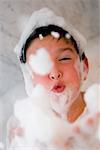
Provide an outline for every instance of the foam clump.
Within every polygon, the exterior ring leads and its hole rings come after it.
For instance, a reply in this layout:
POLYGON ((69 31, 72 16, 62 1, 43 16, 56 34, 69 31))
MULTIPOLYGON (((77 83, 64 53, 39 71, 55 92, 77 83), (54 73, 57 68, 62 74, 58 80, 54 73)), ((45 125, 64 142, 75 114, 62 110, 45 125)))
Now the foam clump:
POLYGON ((62 142, 60 143, 61 147, 64 146, 64 141, 65 143, 68 137, 72 136, 71 127, 69 129, 69 123, 66 121, 57 117, 55 113, 53 113, 52 109, 49 102, 50 102, 51 98, 49 94, 47 92, 42 85, 36 85, 35 89, 34 87, 33 95, 32 99, 30 98, 20 101, 18 101, 15 103, 14 112, 15 116, 20 122, 21 127, 24 128, 25 132, 25 137, 24 137, 28 144, 27 145, 31 147, 34 141, 34 143, 39 140, 39 143, 44 143, 48 145, 50 149, 50 147, 52 147, 56 150, 56 146, 57 148, 57 150, 59 149, 59 143, 55 145, 54 142, 55 140, 59 141, 59 137, 60 138, 62 142), (64 130, 61 130, 62 129, 64 130))
POLYGON ((87 107, 90 113, 93 113, 100 112, 100 84, 94 83, 96 84, 94 84, 87 89, 85 95, 84 96, 87 107))
POLYGON ((0 150, 3 150, 4 149, 4 145, 1 141, 0 143, 0 150))
POLYGON ((42 109, 36 105, 33 106, 29 101, 24 100, 23 102, 17 102, 15 106, 15 115, 20 121, 21 125, 25 130, 25 139, 27 139, 28 143, 32 144, 34 142, 37 140, 38 141, 41 143, 44 142, 42 143, 48 144, 52 143, 54 139, 58 138, 58 136, 63 137, 64 139, 64 140, 69 136, 70 136, 69 130, 66 128, 68 128, 67 123, 65 123, 62 121, 61 121, 54 116, 53 115, 53 114, 49 112, 49 113, 42 109), (65 130, 67 131, 67 135, 65 135, 65 130), (59 129, 63 129, 64 127, 64 130, 62 131, 59 129), (32 141, 31 143, 28 141, 32 141), (27 114, 26 112, 27 110, 27 114))
POLYGON ((53 37, 58 39, 60 36, 60 34, 58 32, 52 31, 51 34, 53 37))
POLYGON ((93 133, 95 138, 96 136, 96 139, 100 141, 100 122, 98 122, 99 116, 98 114, 100 114, 100 84, 98 83, 96 83, 94 84, 87 89, 85 94, 84 97, 86 104, 86 108, 87 106, 88 113, 84 118, 82 124, 84 124, 83 129, 84 132, 86 133, 86 131, 89 135, 93 135, 93 133), (93 124, 90 126, 89 124, 91 123, 89 123, 85 125, 84 123, 88 121, 90 120, 88 119, 92 120, 91 119, 93 120, 93 124), (91 129, 91 133, 90 131, 91 129))
MULTIPOLYGON (((36 85, 33 92, 33 97, 31 98, 26 99, 22 101, 18 101, 15 103, 14 112, 15 116, 20 122, 21 127, 23 127, 25 131, 24 138, 25 141, 27 141, 23 147, 32 147, 36 146, 39 149, 45 149, 45 148, 49 150, 49 149, 60 150, 66 150, 64 149, 68 146, 64 144, 67 142, 68 139, 70 145, 70 141, 73 138, 75 138, 75 140, 73 144, 73 150, 78 149, 81 145, 81 144, 87 148, 88 147, 81 137, 77 136, 76 138, 76 134, 74 134, 72 129, 75 124, 72 125, 70 124, 66 121, 58 117, 54 114, 52 110, 49 102, 51 99, 50 95, 47 92, 42 85, 36 85), (40 143, 45 143, 43 144, 49 146, 47 147, 41 147, 44 146, 40 143), (35 142, 38 141, 38 143, 35 142)), ((83 118, 79 120, 79 124, 81 125, 82 129, 84 132, 85 133, 89 131, 90 132, 89 127, 88 129, 85 125, 84 127, 84 122, 87 117, 88 116, 84 116, 83 118)), ((95 91, 95 87, 97 92, 97 84, 96 87, 94 85, 92 88, 93 91, 95 91)), ((88 134, 90 135, 92 133, 93 136, 94 132, 92 132, 88 134)), ((91 92, 91 86, 90 89, 87 90, 90 90, 91 92)), ((93 131, 95 130, 94 128, 93 131)), ((94 141, 89 141, 92 142, 94 141)), ((89 91, 88 92, 89 95, 89 91)))
POLYGON ((53 65, 52 60, 51 62, 50 57, 46 50, 43 48, 39 48, 41 49, 38 49, 36 54, 35 55, 31 55, 30 58, 29 63, 31 67, 34 72, 41 75, 45 75, 49 73, 53 65))
POLYGON ((65 36, 68 40, 69 39, 71 38, 71 35, 68 33, 66 33, 65 36))
POLYGON ((39 39, 42 40, 43 40, 43 35, 41 34, 39 34, 39 39))
POLYGON ((49 110, 50 108, 50 98, 47 91, 46 90, 42 85, 38 84, 34 87, 34 90, 32 92, 32 99, 35 99, 31 101, 33 101, 33 105, 34 104, 38 105, 39 108, 40 106, 42 110, 43 109, 49 110))

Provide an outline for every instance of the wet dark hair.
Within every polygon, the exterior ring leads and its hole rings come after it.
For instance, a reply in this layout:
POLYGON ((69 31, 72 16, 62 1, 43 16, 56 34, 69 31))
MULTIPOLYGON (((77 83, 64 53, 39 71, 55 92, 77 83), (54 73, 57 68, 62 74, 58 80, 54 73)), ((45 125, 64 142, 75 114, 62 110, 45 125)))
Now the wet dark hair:
MULTIPOLYGON (((52 35, 51 34, 52 31, 57 32, 60 34, 60 38, 59 36, 58 40, 62 38, 65 38, 65 35, 69 32, 60 27, 55 25, 53 25, 49 24, 51 25, 39 27, 34 30, 27 39, 21 50, 21 52, 20 59, 21 63, 26 63, 26 52, 31 43, 34 39, 39 38, 39 34, 42 34, 44 38, 45 37, 48 35, 52 35)), ((74 46, 76 51, 79 55, 81 60, 83 60, 85 58, 85 54, 83 53, 80 57, 80 52, 78 51, 80 51, 74 38, 71 36, 70 39, 68 39, 73 45, 74 46)))

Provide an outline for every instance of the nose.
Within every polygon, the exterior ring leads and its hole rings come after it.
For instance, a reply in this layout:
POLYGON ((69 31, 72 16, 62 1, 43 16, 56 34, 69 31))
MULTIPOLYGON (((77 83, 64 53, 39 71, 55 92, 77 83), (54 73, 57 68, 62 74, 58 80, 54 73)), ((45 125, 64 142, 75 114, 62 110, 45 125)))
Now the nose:
POLYGON ((51 80, 58 80, 62 78, 63 74, 62 72, 56 69, 54 69, 50 72, 49 77, 51 80))

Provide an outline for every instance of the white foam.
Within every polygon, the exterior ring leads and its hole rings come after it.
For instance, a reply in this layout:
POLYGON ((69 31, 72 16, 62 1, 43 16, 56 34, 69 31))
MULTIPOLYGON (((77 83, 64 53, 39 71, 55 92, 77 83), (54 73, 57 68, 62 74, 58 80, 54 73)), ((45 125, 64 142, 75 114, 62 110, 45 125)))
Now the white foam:
POLYGON ((1 141, 0 143, 0 150, 3 150, 4 149, 4 145, 1 141))
POLYGON ((24 78, 25 84, 25 89, 28 96, 31 97, 33 89, 34 89, 34 84, 33 79, 34 77, 32 71, 27 63, 25 64, 21 63, 20 66, 22 70, 24 78))
POLYGON ((43 40, 43 35, 41 34, 39 34, 39 39, 42 40, 43 40))
POLYGON ((49 98, 48 91, 46 91, 46 90, 42 85, 38 84, 34 87, 33 93, 32 91, 32 96, 34 99, 34 104, 37 104, 39 107, 44 108, 48 110, 50 109, 50 102, 49 98), (35 100, 36 100, 36 101, 35 102, 35 100))
POLYGON ((37 51, 35 55, 31 55, 29 61, 29 63, 33 71, 34 72, 41 75, 45 75, 49 73, 53 65, 53 62, 52 62, 48 53, 45 48, 39 48, 41 49, 37 49, 37 51))
MULTIPOLYGON (((42 85, 37 85, 33 95, 34 95, 34 98, 22 101, 16 103, 15 108, 15 113, 17 118, 20 119, 20 120, 24 127, 26 131, 26 138, 29 144, 27 147, 30 145, 32 146, 33 141, 36 139, 38 139, 40 143, 44 142, 46 144, 52 147, 52 148, 59 149, 59 144, 57 145, 53 145, 54 140, 56 140, 57 137, 59 142, 59 139, 60 138, 62 139, 60 147, 62 150, 64 145, 65 139, 72 137, 75 135, 76 136, 75 134, 71 132, 72 127, 71 124, 69 126, 68 122, 61 119, 59 119, 53 114, 51 110, 53 109, 58 110, 62 113, 62 111, 66 102, 66 98, 65 100, 66 95, 63 94, 65 93, 54 95, 47 92, 42 85), (54 101, 53 100, 59 103, 59 107, 57 108, 56 109, 55 103, 51 103, 54 105, 50 105, 52 104, 46 101, 52 101, 50 100, 54 101), (61 107, 62 107, 61 109, 57 109, 61 107), (61 130, 62 129, 64 130, 61 130)), ((76 149, 79 148, 81 144, 79 142, 83 139, 79 139, 82 138, 77 136, 77 140, 75 136, 75 140, 76 139, 78 143, 73 143, 76 149), (78 145, 79 147, 77 147, 78 145)), ((84 125, 85 116, 77 123, 81 123, 83 129, 86 134, 88 127, 87 129, 84 125)), ((74 90, 74 93, 76 93, 74 88, 72 91, 72 89, 70 88, 68 96, 67 98, 70 100, 71 96, 69 95, 73 95, 73 91, 74 90)), ((86 146, 84 141, 83 147, 84 146, 86 146)), ((40 148, 41 150, 41 145, 40 148)))
POLYGON ((86 92, 84 96, 87 106, 88 110, 89 108, 90 113, 93 113, 100 112, 100 84, 96 83, 94 84, 87 89, 86 92))
POLYGON ((64 135, 65 131, 64 129, 64 132, 60 130, 62 128, 67 129, 67 121, 66 123, 62 121, 61 121, 57 118, 49 111, 49 114, 46 110, 39 106, 38 108, 36 104, 33 105, 32 102, 23 100, 25 101, 19 102, 17 102, 15 106, 15 116, 20 120, 21 124, 25 130, 25 138, 29 141, 33 142, 35 140, 39 140, 40 143, 44 142, 46 145, 46 143, 48 144, 53 141, 56 137, 57 139, 59 134, 59 136, 64 136, 64 138, 69 136, 71 135, 67 131, 67 135, 64 135))
POLYGON ((66 116, 67 110, 67 104, 68 106, 70 99, 71 95, 70 91, 71 92, 70 90, 67 90, 65 91, 61 94, 60 95, 58 94, 59 95, 55 94, 52 93, 51 98, 52 96, 50 103, 51 101, 51 105, 52 109, 62 117, 64 117, 65 114, 66 116))
MULTIPOLYGON (((67 139, 68 138, 73 137, 75 134, 71 132, 72 127, 70 123, 69 125, 68 122, 63 120, 64 119, 60 119, 53 114, 51 110, 54 109, 57 111, 62 113, 62 111, 64 108, 65 110, 64 106, 66 102, 65 96, 64 93, 55 95, 55 94, 53 95, 47 92, 42 85, 36 85, 36 88, 33 95, 34 95, 34 98, 16 102, 15 107, 15 116, 20 120, 21 124, 24 128, 26 132, 25 137, 26 140, 28 144, 27 147, 30 146, 32 147, 32 144, 35 139, 38 139, 41 144, 42 142, 50 146, 49 147, 49 149, 51 144, 52 148, 54 148, 54 147, 59 149, 59 143, 55 146, 53 142, 58 139, 58 141, 60 137, 62 140, 60 147, 62 149, 64 143, 67 139), (55 103, 52 103, 52 105, 47 101, 52 101, 50 100, 58 102, 59 107, 57 108, 56 109, 56 107, 55 103), (61 109, 57 109, 60 107, 61 107, 61 109), (64 130, 61 130, 62 129, 64 130)), ((86 134, 88 127, 87 129, 84 125, 85 115, 80 122, 77 123, 81 123, 83 129, 86 134)), ((71 100, 70 98, 74 89, 74 93, 76 93, 74 88, 73 90, 70 88, 69 92, 67 99, 71 100)), ((78 143, 79 145, 80 137, 77 136, 78 143)), ((75 143, 75 149, 77 147, 75 143)), ((86 146, 85 143, 82 145, 86 146)), ((60 115, 64 116, 62 114, 60 115)), ((41 150, 41 145, 40 148, 41 150)), ((92 133, 94 133, 93 131, 92 133)), ((76 140, 76 137, 75 138, 76 140)))
POLYGON ((93 130, 94 132, 95 130, 94 135, 100 142, 100 122, 97 123, 98 118, 97 120, 96 115, 96 113, 100 113, 100 84, 98 83, 96 83, 92 85, 87 89, 85 94, 84 97, 88 111, 89 111, 89 117, 92 117, 93 118, 95 123, 92 128, 91 131, 93 134, 93 130))
POLYGON ((51 34, 53 37, 58 39, 60 36, 60 34, 58 32, 52 31, 51 34))
MULTIPOLYGON (((41 142, 45 142, 46 143, 50 142, 59 136, 65 139, 70 136, 71 132, 70 129, 67 129, 68 127, 68 122, 61 119, 56 116, 52 110, 53 109, 55 109, 55 111, 58 111, 55 108, 55 101, 53 104, 53 101, 57 100, 56 103, 58 103, 60 112, 58 113, 66 113, 62 111, 65 110, 66 104, 66 95, 63 94, 63 93, 59 95, 59 94, 55 96, 47 91, 46 91, 42 85, 36 85, 35 89, 34 87, 33 95, 32 99, 25 100, 17 102, 16 101, 14 112, 15 112, 15 116, 20 120, 22 126, 25 128, 26 132, 26 137, 28 138, 27 140, 37 139, 41 142), (62 131, 59 129, 63 128, 64 130, 62 131), (66 136, 65 131, 66 130, 67 134, 66 136), (51 101, 52 99, 52 103, 51 105, 51 101), (32 129, 34 130, 31 130, 32 129)), ((67 92, 67 99, 70 101, 71 94, 70 93, 68 94, 67 92)), ((62 116, 64 115, 62 114, 61 114, 62 116)))
POLYGON ((65 36, 68 40, 69 39, 71 38, 71 35, 68 33, 66 33, 65 36))
POLYGON ((51 99, 50 100, 52 109, 56 112, 64 119, 66 119, 66 116, 67 112, 74 101, 78 96, 79 94, 79 90, 81 89, 77 90, 74 86, 73 88, 73 85, 69 84, 71 85, 68 85, 63 93, 58 94, 50 93, 51 99))

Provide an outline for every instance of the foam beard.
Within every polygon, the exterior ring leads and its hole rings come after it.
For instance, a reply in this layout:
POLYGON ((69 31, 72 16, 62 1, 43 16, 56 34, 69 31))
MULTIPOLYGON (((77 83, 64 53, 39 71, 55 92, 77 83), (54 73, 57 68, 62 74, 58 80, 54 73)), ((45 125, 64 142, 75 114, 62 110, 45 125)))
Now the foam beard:
POLYGON ((68 85, 70 86, 67 86, 63 93, 60 94, 50 93, 50 97, 51 97, 50 101, 51 107, 58 115, 64 119, 66 119, 67 113, 69 111, 70 107, 75 100, 78 96, 80 91, 80 88, 78 91, 77 88, 73 87, 73 85, 68 85))
POLYGON ((50 92, 52 91, 48 91, 41 85, 37 84, 34 88, 33 93, 32 91, 32 95, 33 103, 34 103, 40 107, 41 109, 46 110, 46 112, 48 111, 53 112, 57 115, 64 119, 66 119, 67 112, 69 109, 69 108, 73 102, 77 97, 79 94, 79 93, 75 87, 72 86, 74 85, 70 85, 63 91, 65 92, 59 93, 61 94, 50 92))

